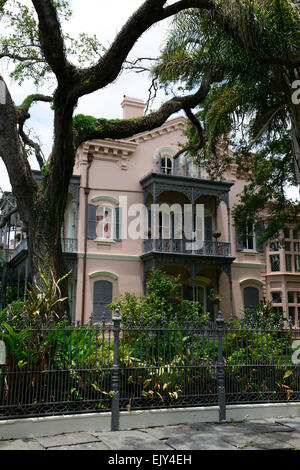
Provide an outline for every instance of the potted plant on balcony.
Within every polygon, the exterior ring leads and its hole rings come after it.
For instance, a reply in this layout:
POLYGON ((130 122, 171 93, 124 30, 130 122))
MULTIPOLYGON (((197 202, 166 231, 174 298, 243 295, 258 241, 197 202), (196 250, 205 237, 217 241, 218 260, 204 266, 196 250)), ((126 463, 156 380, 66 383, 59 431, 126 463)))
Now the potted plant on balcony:
POLYGON ((221 302, 222 298, 217 294, 215 292, 213 288, 212 288, 209 293, 208 298, 208 302, 211 304, 216 304, 220 302, 221 302))
POLYGON ((214 231, 212 235, 213 235, 213 237, 217 240, 221 235, 221 231, 217 229, 217 230, 214 231))

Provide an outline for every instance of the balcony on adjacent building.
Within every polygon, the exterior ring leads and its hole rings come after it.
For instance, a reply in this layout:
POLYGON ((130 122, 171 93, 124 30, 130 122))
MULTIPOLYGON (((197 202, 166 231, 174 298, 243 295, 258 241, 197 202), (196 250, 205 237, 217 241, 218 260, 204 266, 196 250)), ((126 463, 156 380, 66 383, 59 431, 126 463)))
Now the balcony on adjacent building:
MULTIPOLYGON (((19 254, 23 252, 27 253, 28 249, 28 240, 25 238, 18 243, 15 248, 10 249, 4 248, 5 260, 8 263, 17 257, 19 254)), ((62 249, 63 253, 77 253, 77 239, 65 238, 61 238, 62 244, 62 249)))

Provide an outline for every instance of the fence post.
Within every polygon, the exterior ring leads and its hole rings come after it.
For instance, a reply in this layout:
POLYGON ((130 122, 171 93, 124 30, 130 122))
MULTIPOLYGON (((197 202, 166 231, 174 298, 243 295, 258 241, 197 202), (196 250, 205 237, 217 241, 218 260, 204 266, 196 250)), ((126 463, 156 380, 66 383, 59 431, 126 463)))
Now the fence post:
POLYGON ((119 431, 119 398, 120 390, 119 392, 120 380, 119 352, 120 326, 121 318, 118 308, 114 314, 112 318, 113 323, 114 343, 113 365, 112 368, 112 389, 113 393, 111 409, 111 431, 119 431))
POLYGON ((223 348, 224 324, 224 320, 221 311, 219 311, 218 316, 216 320, 217 325, 218 343, 218 351, 217 374, 218 399, 219 413, 219 422, 226 421, 226 404, 225 381, 225 371, 223 355, 223 348))

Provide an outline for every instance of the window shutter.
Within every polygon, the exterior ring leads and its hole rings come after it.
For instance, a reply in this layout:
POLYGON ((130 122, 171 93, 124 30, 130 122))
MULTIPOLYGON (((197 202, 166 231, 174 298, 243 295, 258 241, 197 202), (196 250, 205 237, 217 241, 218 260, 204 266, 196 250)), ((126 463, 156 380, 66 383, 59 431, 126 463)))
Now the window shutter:
POLYGON ((102 322, 111 322, 112 318, 112 312, 108 309, 107 304, 112 303, 112 283, 108 281, 98 281, 94 283, 94 287, 93 308, 92 319, 93 323, 102 322))
POLYGON ((120 207, 116 207, 115 210, 115 215, 114 232, 115 230, 114 237, 115 241, 121 241, 122 239, 122 211, 120 207))
POLYGON ((205 219, 205 241, 212 241, 212 216, 206 216, 205 219))
POLYGON ((91 239, 95 239, 97 235, 96 234, 97 219, 96 215, 97 211, 97 206, 90 204, 88 206, 88 238, 91 239))
POLYGON ((259 291, 257 288, 253 287, 245 287, 244 290, 244 307, 245 311, 255 311, 257 308, 259 304, 259 291))
POLYGON ((237 251, 242 251, 244 247, 243 242, 243 234, 236 229, 235 233, 236 237, 236 247, 237 251))
POLYGON ((263 235, 263 223, 264 222, 260 221, 256 224, 255 228, 256 244, 256 250, 259 252, 264 252, 264 243, 259 240, 263 235))

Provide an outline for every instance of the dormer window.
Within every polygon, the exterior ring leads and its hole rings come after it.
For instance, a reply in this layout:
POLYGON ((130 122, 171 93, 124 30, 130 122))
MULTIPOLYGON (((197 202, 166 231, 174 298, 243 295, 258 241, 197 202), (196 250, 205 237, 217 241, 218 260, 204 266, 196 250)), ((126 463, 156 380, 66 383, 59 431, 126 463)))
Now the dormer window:
POLYGON ((167 174, 171 174, 173 169, 173 159, 167 156, 162 156, 160 162, 160 169, 161 173, 167 174))

